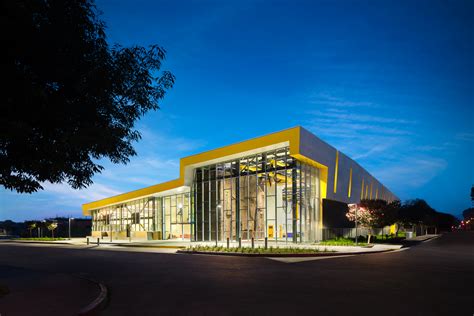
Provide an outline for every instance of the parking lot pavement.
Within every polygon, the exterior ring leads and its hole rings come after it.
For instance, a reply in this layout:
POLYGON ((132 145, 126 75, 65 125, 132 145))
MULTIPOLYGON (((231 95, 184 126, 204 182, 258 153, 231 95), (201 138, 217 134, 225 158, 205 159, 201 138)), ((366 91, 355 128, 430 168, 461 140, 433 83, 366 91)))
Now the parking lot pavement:
POLYGON ((94 283, 81 277, 63 273, 57 273, 53 271, 31 269, 0 265, 0 284, 2 288, 7 290, 6 294, 0 298, 0 315, 75 315, 80 310, 91 302, 99 295, 99 287, 94 283))

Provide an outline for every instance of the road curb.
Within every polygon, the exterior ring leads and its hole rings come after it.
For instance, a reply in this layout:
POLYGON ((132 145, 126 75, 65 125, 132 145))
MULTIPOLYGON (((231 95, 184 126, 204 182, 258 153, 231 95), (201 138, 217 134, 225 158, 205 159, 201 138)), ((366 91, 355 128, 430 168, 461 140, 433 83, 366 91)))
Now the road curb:
POLYGON ((155 245, 142 245, 124 244, 118 244, 115 246, 122 247, 128 247, 133 248, 131 247, 142 248, 154 248, 171 249, 184 249, 187 247, 185 246, 181 246, 155 245))
POLYGON ((422 243, 431 241, 440 237, 441 237, 441 234, 434 236, 423 241, 422 242, 422 243))
POLYGON ((99 295, 90 303, 86 306, 85 306, 81 309, 79 311, 76 315, 81 316, 86 316, 97 315, 100 309, 104 307, 106 304, 108 297, 108 291, 106 286, 102 283, 98 281, 85 276, 80 275, 76 275, 76 277, 83 279, 96 284, 99 287, 100 291, 99 295))
POLYGON ((67 242, 63 242, 45 241, 36 241, 18 240, 10 240, 7 242, 11 243, 15 243, 34 244, 45 244, 64 245, 76 245, 75 243, 67 242))
POLYGON ((229 256, 252 257, 326 257, 330 256, 335 257, 339 256, 356 255, 373 254, 391 252, 396 249, 388 249, 386 250, 375 251, 353 252, 326 252, 312 253, 278 254, 262 254, 248 253, 226 252, 198 251, 192 251, 178 250, 177 253, 183 254, 196 255, 212 255, 229 256))

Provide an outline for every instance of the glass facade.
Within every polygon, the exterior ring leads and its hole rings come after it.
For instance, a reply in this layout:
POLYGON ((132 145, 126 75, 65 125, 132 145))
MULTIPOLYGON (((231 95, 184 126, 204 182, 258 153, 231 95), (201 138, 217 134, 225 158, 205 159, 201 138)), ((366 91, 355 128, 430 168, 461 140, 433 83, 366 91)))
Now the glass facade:
POLYGON ((115 238, 135 237, 138 236, 150 239, 191 239, 191 214, 190 197, 189 193, 184 193, 160 197, 152 197, 140 199, 121 204, 92 211, 92 231, 104 232, 108 237, 110 233, 115 238))
POLYGON ((181 239, 199 241, 224 241, 228 238, 233 241, 250 239, 298 242, 316 241, 320 239, 320 193, 319 170, 290 157, 288 147, 209 165, 195 168, 193 172, 193 182, 190 192, 158 197, 150 197, 92 211, 93 231, 108 234, 115 238, 140 237, 151 239, 181 239))
POLYGON ((246 240, 252 239, 261 240, 266 237, 270 240, 299 242, 308 241, 314 241, 319 239, 318 229, 320 204, 319 197, 319 170, 296 160, 290 156, 288 147, 258 154, 194 169, 194 179, 192 193, 195 214, 194 237, 195 241, 209 241, 214 240, 223 241, 229 239, 235 241, 239 239, 246 240))

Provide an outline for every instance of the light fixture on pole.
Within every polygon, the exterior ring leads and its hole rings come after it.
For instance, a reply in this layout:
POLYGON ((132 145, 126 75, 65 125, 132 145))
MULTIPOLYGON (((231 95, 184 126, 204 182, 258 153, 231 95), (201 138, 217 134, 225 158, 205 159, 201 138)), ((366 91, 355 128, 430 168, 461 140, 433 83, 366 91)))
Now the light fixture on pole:
POLYGON ((356 233, 356 237, 355 242, 356 240, 356 245, 358 245, 358 225, 357 221, 358 215, 357 217, 358 213, 357 215, 358 209, 358 204, 356 204, 355 215, 355 225, 356 233))
POLYGON ((42 226, 40 230, 40 235, 42 236, 40 236, 42 239, 43 235, 43 226, 45 226, 46 220, 44 220, 40 221, 44 224, 40 226, 42 226))
POLYGON ((178 214, 181 218, 181 237, 183 241, 184 239, 184 232, 183 217, 182 208, 183 210, 183 205, 184 204, 180 203, 178 205, 178 214))
POLYGON ((355 204, 348 204, 349 209, 353 209, 355 212, 355 221, 354 219, 355 225, 355 235, 356 233, 355 240, 357 246, 358 244, 358 221, 357 223, 358 215, 358 204, 354 203, 355 204))

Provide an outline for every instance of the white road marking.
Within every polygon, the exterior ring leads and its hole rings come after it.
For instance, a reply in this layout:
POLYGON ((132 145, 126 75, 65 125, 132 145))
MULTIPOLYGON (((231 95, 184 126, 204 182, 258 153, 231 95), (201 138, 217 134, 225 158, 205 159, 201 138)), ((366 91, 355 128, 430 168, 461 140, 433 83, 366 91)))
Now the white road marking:
POLYGON ((315 257, 265 257, 268 259, 281 262, 284 263, 296 263, 308 261, 322 260, 327 259, 333 259, 345 257, 351 257, 356 255, 342 255, 340 256, 335 256, 315 257))

